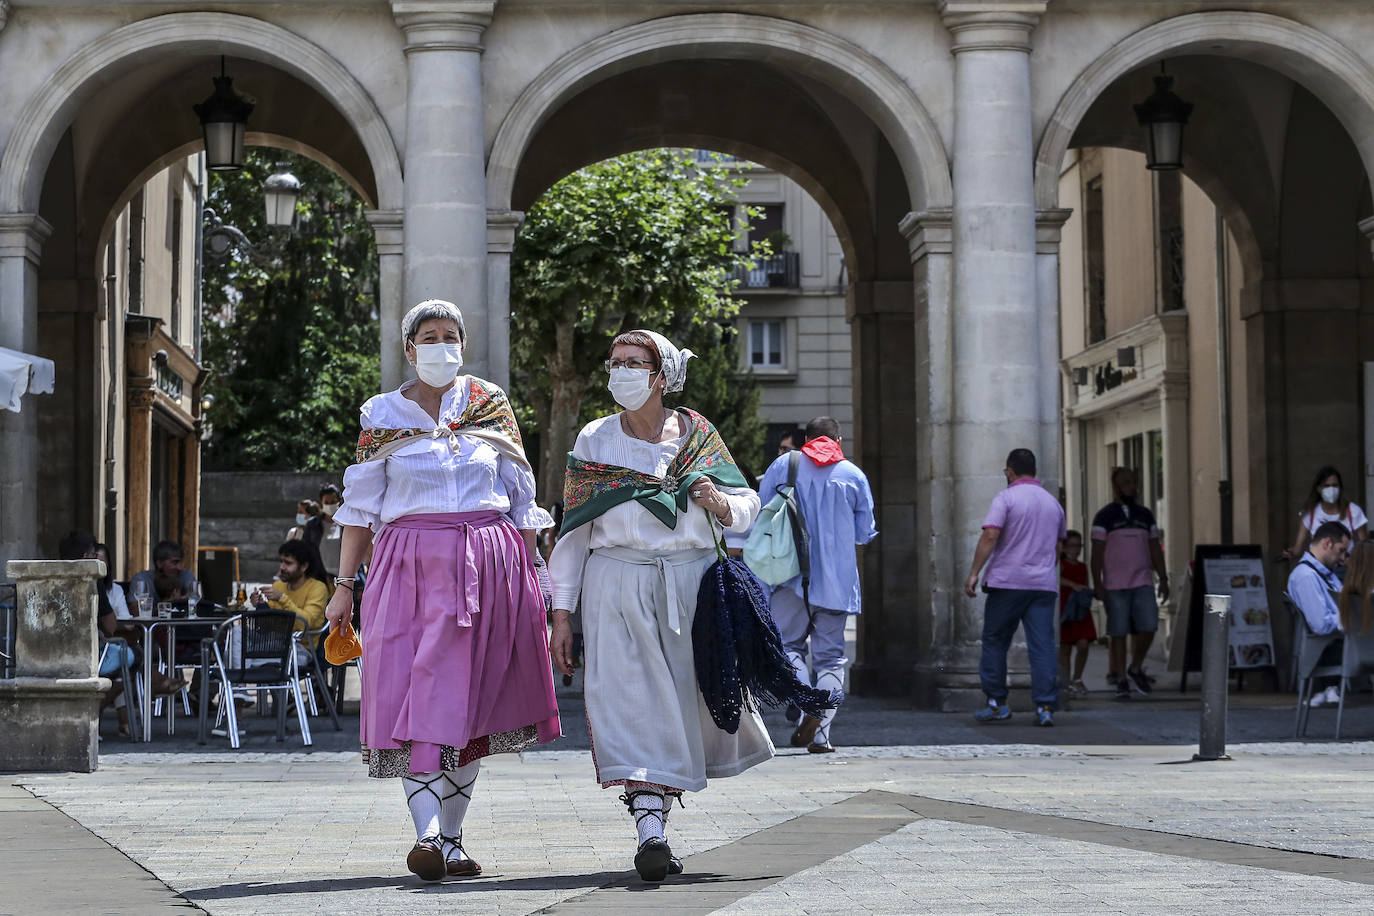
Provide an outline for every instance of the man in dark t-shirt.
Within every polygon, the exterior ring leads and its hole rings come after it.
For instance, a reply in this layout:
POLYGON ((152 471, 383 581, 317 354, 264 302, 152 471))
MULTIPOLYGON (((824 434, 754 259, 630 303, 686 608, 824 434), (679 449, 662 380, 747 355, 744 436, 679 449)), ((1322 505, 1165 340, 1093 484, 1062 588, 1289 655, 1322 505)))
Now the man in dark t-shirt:
POLYGON ((1107 629, 1110 639, 1108 680, 1114 681, 1118 699, 1129 699, 1132 687, 1144 695, 1151 692, 1150 680, 1143 670, 1143 663, 1158 627, 1159 611, 1155 596, 1155 578, 1157 574, 1159 601, 1168 601, 1169 587, 1158 527, 1151 510, 1137 503, 1137 481, 1135 471, 1119 466, 1111 476, 1116 499, 1095 514, 1091 531, 1092 544, 1091 567, 1096 594, 1104 602, 1107 613, 1107 629), (1126 667, 1126 643, 1128 634, 1132 634, 1130 667, 1126 667))

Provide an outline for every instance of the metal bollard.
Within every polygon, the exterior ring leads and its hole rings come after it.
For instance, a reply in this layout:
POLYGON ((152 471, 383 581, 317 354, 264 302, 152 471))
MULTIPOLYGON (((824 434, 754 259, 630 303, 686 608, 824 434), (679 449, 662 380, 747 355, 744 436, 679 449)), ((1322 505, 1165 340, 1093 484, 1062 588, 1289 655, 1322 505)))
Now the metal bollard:
POLYGON ((1228 638, 1231 602, 1230 595, 1205 595, 1204 606, 1201 687, 1202 701, 1201 710, 1199 752, 1194 755, 1194 760, 1203 761, 1230 759, 1225 752, 1225 738, 1228 703, 1228 638))

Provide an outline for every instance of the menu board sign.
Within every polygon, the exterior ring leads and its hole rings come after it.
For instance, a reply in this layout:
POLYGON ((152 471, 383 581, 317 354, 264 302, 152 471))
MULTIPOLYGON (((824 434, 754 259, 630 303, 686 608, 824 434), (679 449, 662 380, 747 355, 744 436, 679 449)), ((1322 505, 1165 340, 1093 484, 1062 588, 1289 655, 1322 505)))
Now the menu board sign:
POLYGON ((1229 667, 1241 669, 1274 666, 1273 640, 1263 557, 1258 549, 1236 548, 1215 548, 1201 553, 1203 592, 1207 595, 1229 595, 1231 599, 1229 638, 1229 667))

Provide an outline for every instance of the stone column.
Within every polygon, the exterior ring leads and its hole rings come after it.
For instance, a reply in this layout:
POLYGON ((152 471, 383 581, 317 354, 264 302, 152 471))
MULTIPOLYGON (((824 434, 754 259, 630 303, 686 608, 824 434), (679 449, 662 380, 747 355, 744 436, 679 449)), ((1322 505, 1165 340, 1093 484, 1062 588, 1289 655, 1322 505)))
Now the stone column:
MULTIPOLYGON (((1029 57, 1030 37, 1047 0, 941 0, 942 19, 953 36, 952 52, 955 56, 953 184, 952 409, 950 424, 952 500, 950 542, 956 587, 962 586, 990 500, 1004 484, 1001 472, 1008 451, 1015 447, 1041 448, 1045 375, 1054 375, 1055 362, 1042 367, 1040 312, 1038 304, 1029 57)), ((981 599, 968 599, 956 590, 952 640, 958 659, 936 679, 942 707, 972 706, 979 695, 968 667, 976 669, 976 661, 964 653, 981 639, 981 599)))
POLYGON ((916 451, 916 545, 914 574, 916 581, 915 638, 906 655, 906 664, 912 671, 912 700, 922 708, 942 705, 943 691, 977 684, 977 631, 959 618, 968 612, 956 598, 961 575, 955 564, 952 506, 955 467, 951 436, 953 397, 950 355, 953 330, 950 299, 951 293, 953 236, 952 211, 940 210, 909 214, 899 226, 908 241, 914 281, 916 369, 915 373, 916 451))
POLYGON ((464 313, 467 341, 466 370, 483 378, 490 375, 488 302, 486 292, 487 264, 483 100, 481 67, 482 35, 492 16, 495 0, 392 0, 393 17, 405 33, 408 87, 404 159, 405 179, 404 202, 405 217, 404 300, 409 305, 432 297, 454 301, 464 313))
POLYGON ((127 509, 127 567, 131 570, 151 569, 151 520, 150 515, 151 487, 152 409, 157 397, 157 391, 151 387, 132 387, 139 384, 150 385, 152 380, 145 378, 131 378, 129 382, 127 430, 128 438, 127 464, 128 470, 127 509))
POLYGON ((1065 479, 1062 455, 1061 400, 1061 374, 1057 370, 1061 354, 1059 303, 1059 245, 1063 225, 1071 214, 1072 210, 1056 208, 1038 211, 1036 225, 1036 269, 1038 294, 1040 373, 1040 436, 1036 453, 1039 460, 1041 481, 1051 493, 1058 495, 1065 479))
MULTIPOLYGON (((0 410, 0 438, 4 451, 4 472, 0 474, 0 561, 40 556, 37 539, 39 529, 37 504, 39 457, 37 413, 39 409, 35 397, 25 395, 20 413, 0 410)), ((0 218, 0 346, 35 354, 38 340, 37 304, 38 268, 42 244, 51 233, 52 227, 36 214, 2 214, 0 218)))
POLYGON ((15 678, 0 680, 0 770, 90 772, 96 768, 99 705, 110 681, 97 676, 97 643, 95 625, 97 610, 97 579, 104 574, 104 564, 95 560, 58 561, 10 560, 5 573, 17 584, 15 660, 15 678))
POLYGON ((504 210, 488 210, 487 234, 488 306, 491 323, 488 337, 490 358, 489 380, 508 390, 510 382, 510 265, 515 239, 524 217, 523 212, 504 210))
POLYGON ((412 374, 404 357, 399 324, 407 309, 403 297, 404 271, 404 213, 399 210, 370 210, 365 215, 373 229, 379 264, 378 310, 380 318, 380 347, 381 389, 389 392, 400 386, 412 374))

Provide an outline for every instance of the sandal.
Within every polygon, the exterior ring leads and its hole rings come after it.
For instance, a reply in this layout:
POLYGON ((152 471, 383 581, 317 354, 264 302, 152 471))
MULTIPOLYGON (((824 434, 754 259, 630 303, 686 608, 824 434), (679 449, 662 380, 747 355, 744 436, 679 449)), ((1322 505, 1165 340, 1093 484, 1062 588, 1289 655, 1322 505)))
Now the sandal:
POLYGON ((468 856, 462 844, 462 836, 461 831, 457 837, 451 837, 440 834, 441 847, 447 847, 450 843, 463 858, 455 859, 445 855, 446 869, 447 875, 451 877, 473 877, 482 874, 482 868, 480 864, 468 856))
POLYGON ((409 871, 425 881, 440 881, 447 875, 446 863, 442 851, 440 837, 424 837, 417 842, 407 856, 407 866, 409 871))

